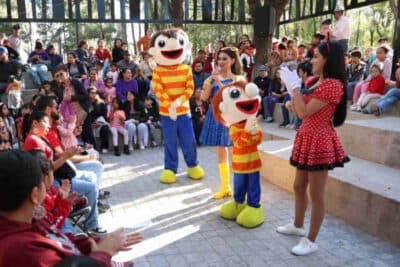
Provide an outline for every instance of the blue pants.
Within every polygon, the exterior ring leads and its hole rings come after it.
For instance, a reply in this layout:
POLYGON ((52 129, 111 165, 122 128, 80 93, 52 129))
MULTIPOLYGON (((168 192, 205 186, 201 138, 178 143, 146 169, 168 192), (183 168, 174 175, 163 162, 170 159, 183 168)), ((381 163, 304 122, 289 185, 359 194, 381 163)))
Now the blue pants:
POLYGON ((382 113, 386 111, 390 106, 394 104, 398 101, 400 101, 400 89, 396 88, 392 88, 382 97, 376 102, 376 104, 379 109, 380 113, 382 113))
POLYGON ((43 81, 47 81, 49 80, 47 72, 48 70, 46 65, 42 64, 33 64, 31 67, 30 72, 34 81, 37 85, 40 85, 43 81))
POLYGON ((161 116, 161 122, 163 134, 164 142, 164 169, 169 169, 176 173, 178 168, 178 153, 177 142, 178 140, 181 147, 183 153, 184 159, 188 167, 194 167, 198 165, 197 154, 196 142, 193 130, 191 115, 190 114, 178 115, 176 122, 174 121, 168 116, 161 116))
POLYGON ((246 192, 247 194, 247 205, 256 208, 260 207, 261 188, 259 171, 251 173, 234 173, 234 196, 235 202, 239 203, 243 203, 246 199, 246 192))

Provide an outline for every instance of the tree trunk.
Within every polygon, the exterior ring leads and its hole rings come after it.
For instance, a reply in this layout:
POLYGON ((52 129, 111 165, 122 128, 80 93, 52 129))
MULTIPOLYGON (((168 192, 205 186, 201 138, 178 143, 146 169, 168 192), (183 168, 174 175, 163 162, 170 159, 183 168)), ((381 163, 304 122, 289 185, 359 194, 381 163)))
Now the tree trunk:
POLYGON ((356 36, 356 44, 358 47, 359 43, 360 27, 361 21, 361 9, 358 14, 358 22, 356 36))
POLYGON ((370 30, 370 46, 372 47, 374 44, 374 31, 372 30, 370 30))
MULTIPOLYGON (((255 66, 264 65, 267 61, 272 49, 272 38, 273 34, 270 34, 265 38, 254 36, 254 43, 256 51, 255 60, 255 66)), ((276 13, 275 28, 279 23, 280 19, 287 4, 288 4, 289 0, 265 0, 263 4, 270 4, 276 9, 276 13)), ((255 9, 257 5, 261 5, 261 0, 247 0, 247 1, 253 21, 255 21, 255 9)), ((256 66, 253 70, 252 79, 256 74, 257 68, 256 66)))
POLYGON ((172 22, 172 26, 175 27, 182 28, 183 30, 183 23, 181 22, 183 19, 184 15, 183 4, 183 0, 171 0, 169 5, 169 9, 170 17, 172 22))

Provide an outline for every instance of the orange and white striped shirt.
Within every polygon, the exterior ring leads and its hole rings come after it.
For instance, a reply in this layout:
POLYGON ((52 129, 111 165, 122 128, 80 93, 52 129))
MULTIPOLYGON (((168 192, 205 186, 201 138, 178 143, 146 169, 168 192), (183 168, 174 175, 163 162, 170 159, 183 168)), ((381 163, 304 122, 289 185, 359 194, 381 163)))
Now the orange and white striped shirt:
POLYGON ((181 98, 182 105, 177 108, 177 115, 181 115, 186 114, 190 112, 189 101, 188 101, 192 95, 194 91, 194 85, 192 73, 191 69, 188 65, 182 64, 171 66, 157 66, 153 72, 152 81, 153 86, 156 97, 160 100, 160 114, 165 116, 169 116, 169 107, 177 98, 181 98))
POLYGON ((234 124, 229 128, 229 134, 231 139, 233 143, 232 160, 232 168, 233 172, 238 173, 252 173, 261 170, 261 162, 260 157, 257 146, 261 143, 262 139, 262 130, 258 125, 257 130, 257 134, 253 135, 251 133, 244 129, 245 125, 245 121, 244 123, 240 123, 234 124))

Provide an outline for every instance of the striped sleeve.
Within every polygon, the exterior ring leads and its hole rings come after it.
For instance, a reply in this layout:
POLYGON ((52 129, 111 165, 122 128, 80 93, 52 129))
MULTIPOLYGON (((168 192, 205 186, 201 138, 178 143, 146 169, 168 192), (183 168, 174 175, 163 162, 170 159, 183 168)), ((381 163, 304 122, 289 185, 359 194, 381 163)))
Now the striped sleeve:
POLYGON ((262 139, 262 131, 260 127, 257 128, 257 134, 253 135, 249 132, 244 129, 239 128, 235 126, 231 126, 230 129, 230 136, 232 141, 235 145, 237 147, 244 147, 256 145, 260 144, 262 139))
POLYGON ((159 73, 158 70, 160 68, 156 68, 153 72, 152 78, 152 82, 155 94, 159 101, 163 103, 167 106, 170 106, 172 102, 167 92, 163 87, 161 82, 161 78, 159 73))

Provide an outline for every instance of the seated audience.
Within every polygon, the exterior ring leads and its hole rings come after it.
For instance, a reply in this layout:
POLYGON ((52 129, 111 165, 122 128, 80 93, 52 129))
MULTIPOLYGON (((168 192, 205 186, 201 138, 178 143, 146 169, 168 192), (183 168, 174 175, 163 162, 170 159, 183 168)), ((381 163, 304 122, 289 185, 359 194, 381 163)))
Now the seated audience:
MULTIPOLYGON (((123 229, 121 228, 105 236, 96 242, 93 238, 69 236, 65 235, 56 228, 52 227, 46 218, 40 219, 34 218, 36 207, 42 204, 45 198, 46 191, 39 159, 26 152, 15 150, 0 153, 0 251, 9 251, 0 257, 0 266, 22 266, 26 267, 43 266, 52 266, 66 257, 76 255, 87 255, 107 267, 116 266, 110 258, 120 251, 127 250, 134 244, 139 242, 143 239, 139 233, 123 234, 123 229)), ((128 263, 124 264, 118 266, 129 266, 128 263)))
POLYGON ((125 126, 128 130, 129 146, 129 150, 133 150, 133 144, 137 144, 140 149, 145 149, 148 143, 148 129, 146 125, 147 118, 144 112, 144 106, 138 97, 137 93, 133 91, 128 91, 127 96, 127 101, 123 103, 123 108, 125 112, 126 117, 125 126))
POLYGON ((36 42, 35 45, 34 52, 33 50, 29 56, 28 62, 31 63, 30 73, 32 76, 34 83, 38 86, 40 86, 41 82, 49 80, 48 73, 47 74, 48 69, 47 66, 50 62, 50 58, 46 51, 43 48, 43 44, 40 42, 36 42))

